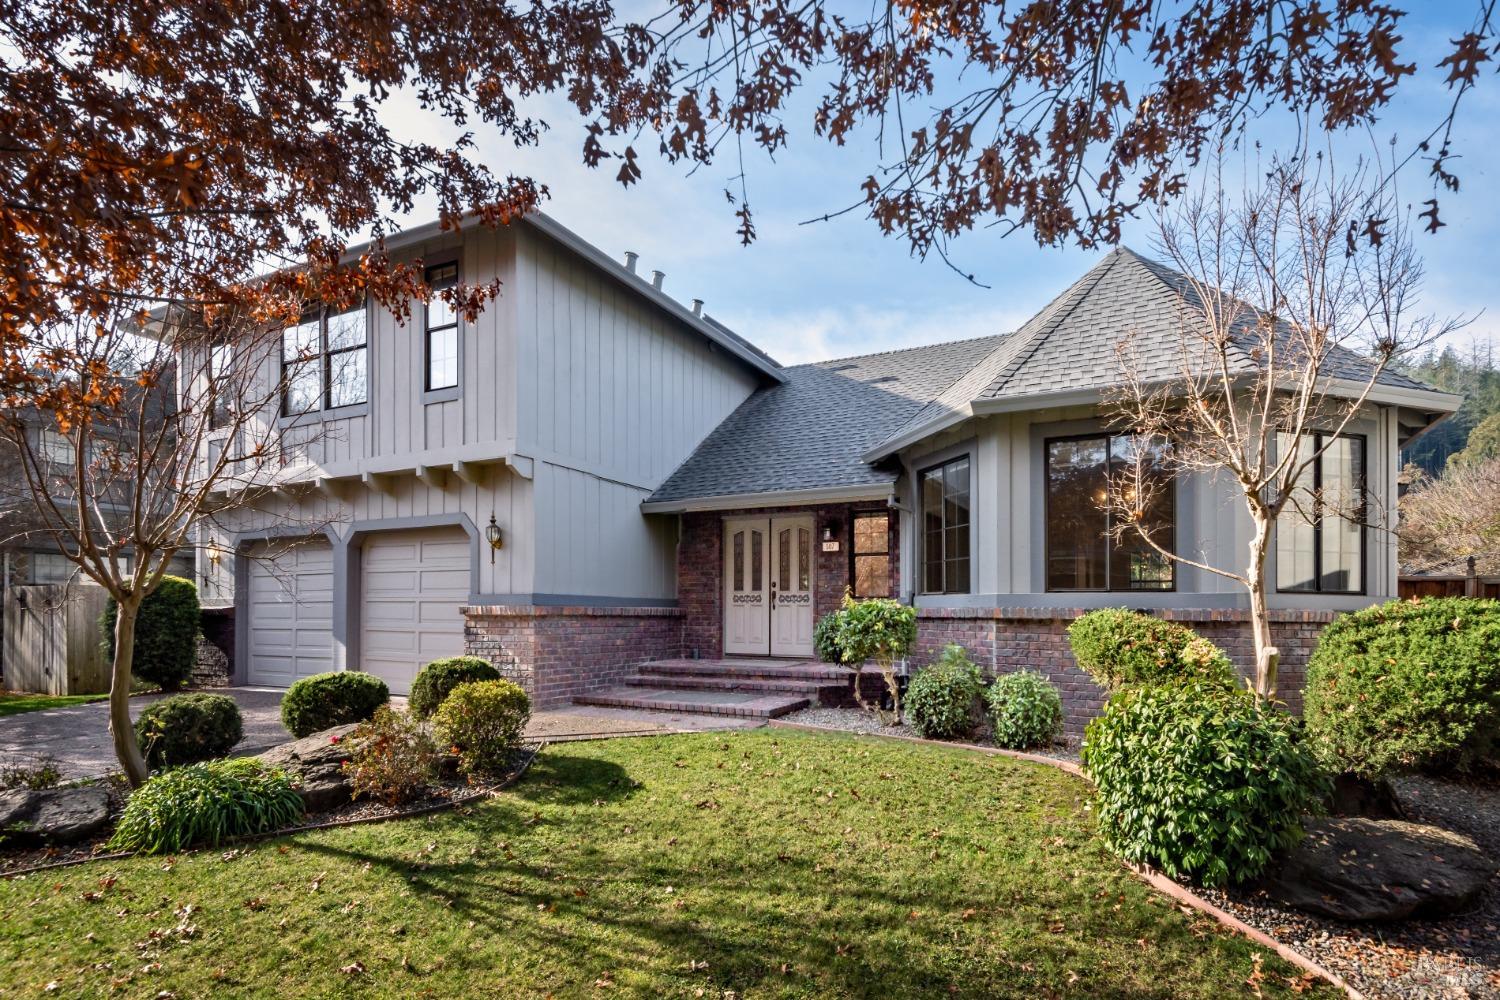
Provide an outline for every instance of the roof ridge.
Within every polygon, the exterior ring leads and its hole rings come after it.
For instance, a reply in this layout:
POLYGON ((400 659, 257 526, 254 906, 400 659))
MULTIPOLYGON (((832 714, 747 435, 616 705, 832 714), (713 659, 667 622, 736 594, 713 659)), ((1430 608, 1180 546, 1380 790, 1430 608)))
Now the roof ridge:
POLYGON ((786 370, 803 369, 893 355, 915 351, 946 347, 1001 337, 1010 337, 1015 331, 1009 331, 1004 333, 988 334, 959 338, 927 344, 897 348, 857 355, 846 356, 786 366, 786 370))

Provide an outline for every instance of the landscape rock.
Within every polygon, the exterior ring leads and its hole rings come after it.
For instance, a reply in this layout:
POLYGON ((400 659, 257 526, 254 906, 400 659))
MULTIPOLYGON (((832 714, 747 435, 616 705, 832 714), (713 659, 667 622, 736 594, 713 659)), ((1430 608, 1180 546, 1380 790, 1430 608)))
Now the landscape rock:
POLYGON ((109 821, 110 803, 108 791, 100 784, 40 790, 18 789, 0 792, 0 837, 7 841, 24 845, 50 845, 74 843, 87 838, 102 830, 109 821))
POLYGON ((1361 817, 1331 817, 1309 822, 1306 837, 1265 880, 1263 887, 1274 902, 1333 918, 1353 922, 1401 920, 1414 917, 1435 917, 1459 912, 1474 904, 1496 870, 1496 864, 1468 837, 1432 826, 1398 820, 1361 817))
POLYGON ((331 728, 273 748, 259 755, 260 761, 298 775, 300 779, 299 791, 307 812, 318 812, 346 804, 352 800, 352 785, 342 766, 350 757, 351 746, 348 740, 358 724, 349 724, 331 728))

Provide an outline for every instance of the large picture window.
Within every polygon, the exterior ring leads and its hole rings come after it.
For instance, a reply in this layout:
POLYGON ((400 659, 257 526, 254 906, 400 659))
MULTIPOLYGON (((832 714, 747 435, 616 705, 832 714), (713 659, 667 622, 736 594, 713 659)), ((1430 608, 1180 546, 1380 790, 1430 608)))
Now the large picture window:
MULTIPOLYGON (((1278 521, 1276 531, 1277 588, 1286 592, 1362 593, 1365 525, 1365 440, 1360 436, 1304 435, 1298 443, 1300 461, 1318 455, 1302 475, 1278 521)), ((1278 436, 1278 449, 1293 447, 1290 435, 1278 436)))
POLYGON ((965 456, 922 471, 919 476, 923 527, 923 590, 927 593, 967 593, 970 589, 970 459, 965 456))
MULTIPOLYGON (((1113 518, 1106 504, 1110 485, 1139 460, 1163 476, 1164 445, 1145 442, 1136 436, 1101 434, 1046 441, 1045 504, 1046 586, 1048 591, 1167 591, 1175 588, 1174 564, 1148 545, 1137 530, 1126 530, 1115 540, 1113 518)), ((1144 514, 1144 526, 1162 545, 1172 545, 1175 514, 1174 492, 1169 483, 1155 494, 1144 514)))
POLYGON ((459 383, 459 331, 457 310, 437 293, 457 285, 458 277, 458 263, 448 263, 427 268, 425 278, 433 293, 425 307, 426 325, 425 348, 426 362, 425 389, 429 391, 457 387, 459 383))
POLYGON ((889 514, 883 511, 873 512, 855 513, 853 518, 852 575, 854 596, 859 599, 891 597, 890 575, 889 514))
POLYGON ((283 392, 282 413, 287 416, 360 404, 368 400, 368 356, 365 309, 361 304, 342 311, 320 308, 307 311, 301 322, 283 331, 283 392))

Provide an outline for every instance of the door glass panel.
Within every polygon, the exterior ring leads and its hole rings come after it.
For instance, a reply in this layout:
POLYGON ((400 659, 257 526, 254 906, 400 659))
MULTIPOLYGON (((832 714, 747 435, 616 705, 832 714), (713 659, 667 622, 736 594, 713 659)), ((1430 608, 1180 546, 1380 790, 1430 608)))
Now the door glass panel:
POLYGON ((791 564, 791 529, 782 529, 778 534, 778 586, 783 591, 790 590, 792 577, 791 564))
POLYGON ((764 540, 762 531, 757 530, 750 531, 751 539, 751 590, 759 592, 763 589, 763 568, 764 564, 763 553, 764 540))
POLYGON ((798 570, 799 590, 804 591, 810 590, 810 532, 805 528, 801 528, 798 534, 798 547, 797 552, 799 571, 798 570))
POLYGON ((744 566, 745 546, 744 531, 736 531, 733 536, 733 589, 737 591, 744 591, 744 566))

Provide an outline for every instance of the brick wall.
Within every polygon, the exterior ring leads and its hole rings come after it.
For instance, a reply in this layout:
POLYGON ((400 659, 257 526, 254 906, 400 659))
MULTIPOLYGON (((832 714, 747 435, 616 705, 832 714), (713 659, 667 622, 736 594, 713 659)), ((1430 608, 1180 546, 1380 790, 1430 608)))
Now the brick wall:
MULTIPOLYGON (((1026 668, 1045 674, 1059 689, 1065 710, 1065 732, 1070 739, 1080 739, 1087 722, 1103 708, 1104 692, 1076 665, 1067 641, 1066 627, 1084 611, 1080 609, 925 609, 919 612, 918 646, 911 660, 917 669, 934 660, 947 643, 963 645, 988 676, 1026 668)), ((1290 709, 1299 713, 1307 661, 1321 631, 1335 616, 1333 612, 1271 612, 1273 636, 1282 653, 1279 689, 1290 709)), ((1246 612, 1230 610, 1162 610, 1157 616, 1187 625, 1222 648, 1245 677, 1253 674, 1253 645, 1246 612)))
POLYGON ((617 684, 642 662, 682 656, 682 612, 677 608, 476 606, 464 608, 466 653, 492 661, 503 676, 521 685, 532 697, 534 708, 557 707, 582 694, 617 684))
POLYGON ((201 633, 198 640, 195 663, 190 678, 190 684, 195 687, 228 687, 234 672, 235 625, 234 607, 204 607, 200 614, 201 633))
MULTIPOLYGON (((788 507, 683 514, 681 538, 678 551, 678 603, 683 612, 683 655, 716 658, 722 656, 723 604, 723 523, 726 518, 789 515, 812 515, 814 522, 814 619, 837 609, 850 580, 853 515, 862 511, 889 511, 885 505, 838 504, 813 507, 788 507), (839 552, 822 552, 823 529, 830 524, 838 525, 835 536, 840 542, 839 552)), ((890 596, 899 595, 899 518, 891 510, 889 540, 891 575, 890 596)))

